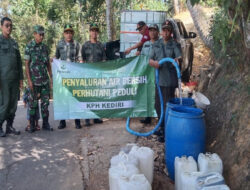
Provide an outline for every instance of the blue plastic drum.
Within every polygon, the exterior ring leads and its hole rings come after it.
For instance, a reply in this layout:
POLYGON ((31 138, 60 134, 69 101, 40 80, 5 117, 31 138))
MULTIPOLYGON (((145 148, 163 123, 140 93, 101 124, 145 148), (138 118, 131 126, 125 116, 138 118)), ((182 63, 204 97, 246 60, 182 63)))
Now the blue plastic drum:
POLYGON ((168 120, 165 124, 165 140, 166 138, 165 147, 165 157, 166 163, 170 177, 173 181, 175 176, 174 171, 174 161, 176 156, 180 157, 185 155, 188 156, 193 156, 196 161, 200 152, 205 153, 205 130, 204 115, 202 110, 197 108, 190 107, 184 106, 177 106, 179 107, 174 107, 169 110, 168 115, 168 120))

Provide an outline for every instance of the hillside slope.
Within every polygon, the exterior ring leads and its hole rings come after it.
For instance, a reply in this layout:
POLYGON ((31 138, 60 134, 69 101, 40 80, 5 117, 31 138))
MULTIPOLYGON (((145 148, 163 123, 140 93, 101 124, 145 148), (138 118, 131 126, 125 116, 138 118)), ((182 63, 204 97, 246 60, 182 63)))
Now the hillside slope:
POLYGON ((224 166, 224 176, 228 185, 230 186, 232 190, 246 190, 250 189, 250 173, 249 175, 250 167, 250 90, 249 92, 250 83, 249 66, 245 67, 243 72, 236 69, 233 65, 227 66, 224 64, 221 69, 217 72, 218 76, 213 78, 204 93, 209 97, 211 104, 206 113, 207 139, 207 150, 211 152, 216 152, 221 156, 224 166))
MULTIPOLYGON (((233 63, 230 59, 214 60, 211 53, 208 48, 205 47, 199 36, 193 41, 195 50, 194 51, 193 79, 199 82, 198 90, 206 95, 211 102, 211 106, 205 111, 207 134, 207 151, 211 152, 215 152, 219 154, 223 161, 224 167, 224 175, 226 182, 232 190, 246 190, 250 189, 250 105, 250 90, 249 57, 243 60, 244 64, 240 63, 233 63)), ((175 16, 184 22, 189 31, 195 31, 194 25, 188 11, 187 11, 175 16)), ((203 13, 199 19, 202 20, 207 19, 211 16, 212 10, 202 8, 203 13), (202 18, 203 14, 207 18, 202 18)), ((204 22, 200 22, 203 28, 207 28, 204 22)))

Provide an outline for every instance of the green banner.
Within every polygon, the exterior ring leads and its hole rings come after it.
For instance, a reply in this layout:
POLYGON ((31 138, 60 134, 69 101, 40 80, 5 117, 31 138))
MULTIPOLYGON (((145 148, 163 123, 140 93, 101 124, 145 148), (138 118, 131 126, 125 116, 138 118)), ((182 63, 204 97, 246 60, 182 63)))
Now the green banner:
POLYGON ((155 82, 154 69, 148 65, 148 56, 138 56, 129 58, 95 63, 75 63, 54 59, 52 64, 53 76, 54 117, 56 120, 63 119, 106 118, 116 118, 156 116, 154 107, 155 97, 155 82))

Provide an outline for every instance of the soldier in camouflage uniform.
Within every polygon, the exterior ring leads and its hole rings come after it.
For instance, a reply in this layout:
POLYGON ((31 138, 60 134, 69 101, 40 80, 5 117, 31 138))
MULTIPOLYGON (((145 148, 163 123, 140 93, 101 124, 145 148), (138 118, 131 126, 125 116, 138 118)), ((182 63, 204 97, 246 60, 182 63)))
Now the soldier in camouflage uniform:
POLYGON ((28 81, 28 84, 31 90, 31 93, 29 98, 30 118, 30 128, 28 132, 33 133, 35 130, 35 115, 36 109, 38 105, 38 98, 41 97, 41 110, 43 121, 42 129, 47 130, 54 130, 50 126, 48 121, 49 113, 48 108, 49 104, 50 84, 52 87, 52 83, 49 78, 48 73, 52 76, 50 64, 49 59, 48 47, 44 44, 42 42, 44 38, 44 28, 37 24, 34 28, 34 40, 27 44, 25 51, 25 57, 24 57, 26 65, 26 73, 28 81))
MULTIPOLYGON (((95 23, 90 25, 90 40, 84 43, 84 44, 82 47, 82 57, 83 61, 88 63, 95 62, 105 61, 106 60, 106 56, 104 47, 101 42, 98 41, 99 27, 95 23)), ((101 123, 104 122, 100 119, 94 119, 94 123, 101 123)), ((86 119, 86 124, 84 125, 89 126, 90 124, 90 120, 88 119, 86 119)))
POLYGON ((12 133, 18 135, 21 133, 15 129, 12 125, 14 120, 15 114, 17 108, 17 104, 19 93, 19 87, 22 88, 23 84, 23 74, 21 58, 19 50, 18 45, 10 36, 12 31, 12 20, 7 17, 1 18, 1 25, 2 33, 0 36, 0 138, 12 133), (6 132, 5 134, 2 128, 2 125, 5 120, 7 120, 6 132))
MULTIPOLYGON (((65 60, 71 62, 82 62, 81 50, 81 46, 80 45, 77 41, 73 40, 74 31, 71 25, 67 24, 64 28, 64 34, 63 32, 64 39, 60 40, 56 48, 56 53, 55 57, 58 59, 65 60)), ((66 123, 65 120, 61 120, 59 125, 58 128, 58 129, 62 129, 66 127, 66 123)), ((75 119, 75 126, 78 130, 79 129, 81 128, 80 119, 75 119)))

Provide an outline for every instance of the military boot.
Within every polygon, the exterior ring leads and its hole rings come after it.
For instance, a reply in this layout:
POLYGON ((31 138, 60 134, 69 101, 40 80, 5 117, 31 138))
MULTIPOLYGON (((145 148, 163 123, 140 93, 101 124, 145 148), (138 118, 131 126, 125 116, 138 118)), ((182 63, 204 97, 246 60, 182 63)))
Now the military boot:
POLYGON ((2 128, 2 123, 0 126, 0 137, 5 137, 6 135, 2 128))
POLYGON ((156 135, 160 137, 164 135, 164 129, 165 127, 163 123, 164 123, 163 121, 159 128, 154 134, 155 135, 156 135))
POLYGON ((36 131, 35 126, 35 121, 34 116, 30 116, 30 128, 29 128, 26 130, 30 133, 32 133, 36 131))
POLYGON ((64 129, 66 126, 66 121, 65 120, 61 120, 59 125, 58 128, 59 129, 64 129))
POLYGON ((92 124, 90 124, 90 119, 85 119, 85 126, 88 127, 92 124))
MULTIPOLYGON (((164 143, 165 142, 165 127, 164 124, 161 125, 161 134, 158 135, 158 142, 164 143)), ((164 123, 164 122, 163 122, 164 123)))
POLYGON ((142 123, 145 124, 151 124, 151 117, 147 117, 144 119, 139 121, 142 123))
POLYGON ((81 124, 80 123, 80 119, 75 119, 75 127, 78 129, 82 128, 81 124))
POLYGON ((53 131, 53 129, 50 125, 48 121, 48 117, 44 117, 43 120, 42 129, 44 130, 53 131))
POLYGON ((103 121, 102 119, 94 119, 94 123, 96 124, 100 124, 104 122, 103 121))
POLYGON ((6 134, 9 134, 20 135, 20 131, 16 130, 13 126, 13 120, 11 119, 7 119, 6 130, 6 134))

